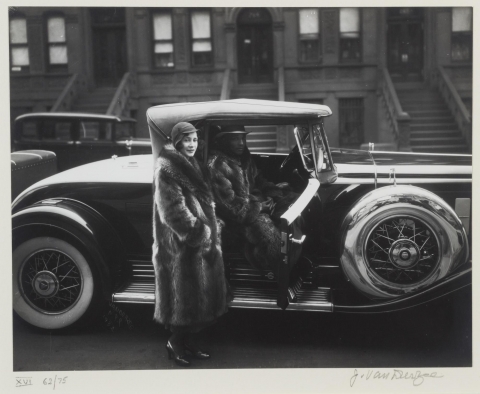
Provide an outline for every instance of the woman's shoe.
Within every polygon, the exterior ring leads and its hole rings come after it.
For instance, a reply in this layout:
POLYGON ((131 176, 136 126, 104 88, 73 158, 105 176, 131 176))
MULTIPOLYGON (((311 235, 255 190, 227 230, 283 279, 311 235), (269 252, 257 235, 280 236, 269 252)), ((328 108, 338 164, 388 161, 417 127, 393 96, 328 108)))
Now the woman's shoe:
POLYGON ((191 353, 195 358, 200 359, 208 359, 210 358, 210 354, 200 349, 194 344, 185 342, 184 344, 185 350, 191 353))
POLYGON ((169 340, 168 342, 167 340, 166 347, 168 353, 169 359, 173 358, 176 364, 180 366, 186 367, 191 365, 191 364, 188 360, 184 358, 186 356, 183 354, 177 354, 174 350, 169 340))

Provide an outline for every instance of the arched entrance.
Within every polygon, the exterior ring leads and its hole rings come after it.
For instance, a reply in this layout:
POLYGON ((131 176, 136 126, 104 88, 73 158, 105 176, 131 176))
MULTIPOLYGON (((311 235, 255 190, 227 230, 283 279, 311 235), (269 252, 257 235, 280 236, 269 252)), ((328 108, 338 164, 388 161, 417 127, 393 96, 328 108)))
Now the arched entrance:
POLYGON ((265 8, 245 8, 239 14, 237 20, 237 49, 238 71, 238 82, 243 84, 248 83, 264 83, 273 82, 273 44, 272 21, 270 13, 265 8))

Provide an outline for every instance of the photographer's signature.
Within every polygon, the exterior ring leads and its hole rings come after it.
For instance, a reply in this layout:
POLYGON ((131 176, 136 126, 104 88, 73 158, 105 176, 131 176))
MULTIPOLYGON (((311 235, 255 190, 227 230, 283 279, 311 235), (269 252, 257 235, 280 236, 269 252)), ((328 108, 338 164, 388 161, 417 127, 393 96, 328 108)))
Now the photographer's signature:
POLYGON ((367 370, 367 372, 358 372, 356 368, 353 374, 350 379, 350 387, 353 387, 357 379, 366 381, 371 380, 411 380, 414 387, 415 386, 420 386, 426 379, 433 378, 443 378, 443 375, 441 375, 435 371, 428 372, 418 371, 420 370, 412 371, 405 371, 398 369, 394 369, 390 372, 384 371, 367 370))

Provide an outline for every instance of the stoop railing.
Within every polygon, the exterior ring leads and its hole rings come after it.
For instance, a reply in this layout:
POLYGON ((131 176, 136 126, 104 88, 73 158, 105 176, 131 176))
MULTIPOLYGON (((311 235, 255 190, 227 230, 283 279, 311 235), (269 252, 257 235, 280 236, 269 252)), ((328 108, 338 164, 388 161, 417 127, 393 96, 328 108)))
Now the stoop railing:
POLYGON ((124 75, 116 91, 108 108, 106 113, 107 115, 124 116, 130 116, 129 112, 131 105, 131 98, 136 89, 136 81, 134 73, 127 72, 124 75))
POLYGON ((470 151, 472 150, 472 123, 470 114, 457 91, 449 76, 442 65, 439 65, 435 81, 441 94, 450 110, 454 118, 457 125, 469 147, 470 151))
POLYGON ((379 85, 383 103, 385 107, 389 124, 397 142, 397 148, 401 151, 411 151, 410 142, 410 125, 411 119, 408 113, 404 112, 402 108, 395 89, 388 71, 386 67, 384 67, 379 74, 379 85))
POLYGON ((66 112, 71 111, 74 102, 80 92, 86 89, 86 84, 85 80, 81 74, 73 74, 58 97, 56 101, 50 110, 50 112, 66 112))

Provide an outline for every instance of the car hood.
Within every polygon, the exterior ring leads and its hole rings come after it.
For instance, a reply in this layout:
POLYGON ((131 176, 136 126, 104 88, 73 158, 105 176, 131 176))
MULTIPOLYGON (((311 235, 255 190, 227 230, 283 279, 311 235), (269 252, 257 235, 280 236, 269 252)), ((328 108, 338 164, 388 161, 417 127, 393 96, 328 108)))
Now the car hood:
POLYGON ((358 150, 331 148, 332 159, 336 167, 338 175, 337 183, 370 183, 375 180, 381 183, 388 183, 394 176, 400 183, 417 183, 420 179, 435 182, 440 178, 447 181, 471 180, 472 170, 472 155, 435 154, 407 152, 385 152, 375 151, 371 152, 358 150))
POLYGON ((58 184, 91 183, 102 183, 107 184, 111 183, 136 184, 152 184, 153 178, 153 163, 152 155, 133 155, 131 156, 112 158, 91 163, 80 166, 61 172, 37 182, 22 192, 15 200, 12 204, 13 208, 21 198, 35 190, 44 188, 58 184))

